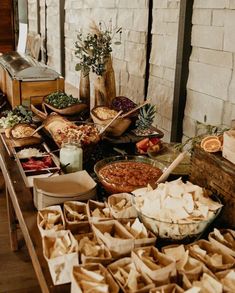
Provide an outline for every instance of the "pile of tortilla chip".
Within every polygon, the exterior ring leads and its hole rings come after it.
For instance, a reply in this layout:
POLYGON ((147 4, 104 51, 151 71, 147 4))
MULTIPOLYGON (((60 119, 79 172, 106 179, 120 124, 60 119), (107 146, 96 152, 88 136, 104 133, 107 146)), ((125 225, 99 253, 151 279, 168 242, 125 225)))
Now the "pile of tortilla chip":
POLYGON ((72 284, 71 289, 77 292, 92 293, 118 293, 119 289, 119 288, 115 282, 112 277, 108 272, 102 265, 98 264, 90 264, 92 265, 78 266, 73 267, 72 278, 72 284))
POLYGON ((65 229, 64 228, 64 221, 62 211, 60 207, 58 206, 51 206, 53 207, 46 208, 42 210, 38 211, 38 216, 37 220, 39 229, 43 236, 42 230, 43 231, 49 230, 53 231, 57 231, 65 229))
POLYGON ((91 212, 92 217, 103 218, 109 218, 111 217, 110 213, 109 208, 106 207, 106 208, 101 209, 97 208, 92 211, 91 212))
POLYGON ((132 234, 135 238, 136 239, 147 238, 148 236, 148 232, 143 223, 140 222, 138 218, 136 218, 132 224, 131 224, 130 220, 126 225, 124 225, 125 227, 131 235, 132 234))
POLYGON ((192 283, 193 287, 193 288, 190 289, 185 292, 191 293, 193 292, 212 293, 222 293, 223 291, 223 287, 221 283, 207 273, 204 273, 199 281, 195 281, 192 283), (194 291, 192 291, 193 289, 194 287, 194 291))
POLYGON ((223 286, 224 291, 227 292, 235 292, 235 270, 233 269, 231 270, 229 270, 217 273, 216 276, 219 279, 223 286))
POLYGON ((109 266, 109 268, 112 273, 114 278, 118 283, 122 289, 123 292, 139 292, 139 290, 145 290, 143 289, 147 290, 142 292, 148 292, 147 289, 149 289, 153 287, 153 283, 151 281, 146 275, 141 273, 136 269, 135 265, 131 260, 130 258, 124 258, 118 261, 117 261, 109 266))
POLYGON ((99 244, 96 238, 93 233, 89 233, 91 234, 84 234, 84 236, 80 238, 78 248, 81 254, 81 257, 82 263, 95 262, 99 262, 104 264, 110 262, 112 257, 111 254, 107 248, 104 244, 99 244))
POLYGON ((142 273, 146 273, 158 286, 170 283, 171 282, 171 278, 176 275, 176 267, 175 262, 173 259, 158 251, 158 249, 153 246, 148 246, 150 247, 145 247, 134 249, 132 253, 132 257, 136 266, 142 273))
POLYGON ((116 220, 110 220, 108 221, 98 222, 92 224, 92 229, 95 234, 96 238, 97 236, 98 241, 102 241, 104 243, 111 253, 113 257, 120 257, 129 254, 134 247, 134 237, 127 231, 123 225, 116 220))
POLYGON ((219 230, 215 228, 214 231, 209 234, 209 241, 216 247, 223 250, 225 252, 234 257, 235 257, 235 231, 228 229, 219 230))
POLYGON ((120 211, 127 208, 131 207, 131 202, 129 200, 125 199, 121 199, 119 202, 114 205, 112 205, 113 210, 118 211, 120 211))
POLYGON ((64 205, 64 212, 66 221, 71 222, 75 222, 88 221, 88 218, 86 209, 86 205, 85 203, 77 202, 65 202, 64 205))
POLYGON ((200 269, 202 263, 199 261, 189 256, 189 251, 185 249, 184 245, 179 245, 175 246, 163 247, 163 250, 164 252, 167 256, 172 258, 176 263, 176 268, 179 270, 183 270, 189 272, 190 272, 200 269))
POLYGON ((184 291, 183 289, 176 284, 172 283, 172 284, 163 285, 163 286, 151 289, 150 292, 151 293, 183 293, 184 291))
POLYGON ((66 254, 70 254, 78 251, 78 244, 76 240, 69 230, 65 230, 67 231, 61 231, 56 234, 53 236, 46 236, 43 238, 43 242, 44 254, 47 259, 51 259, 56 258, 60 256, 62 256, 66 254))
POLYGON ((143 214, 155 219, 171 223, 190 223, 196 221, 205 221, 213 218, 217 210, 221 208, 222 205, 205 196, 202 188, 189 182, 185 183, 180 179, 177 180, 159 184, 157 188, 153 189, 149 186, 146 188, 142 188, 133 192, 135 194, 136 208, 143 213, 143 214))
POLYGON ((114 218, 136 218, 137 216, 137 212, 135 208, 136 207, 133 207, 131 200, 131 195, 127 193, 121 193, 117 194, 114 194, 108 197, 108 204, 110 208, 111 213, 114 218))

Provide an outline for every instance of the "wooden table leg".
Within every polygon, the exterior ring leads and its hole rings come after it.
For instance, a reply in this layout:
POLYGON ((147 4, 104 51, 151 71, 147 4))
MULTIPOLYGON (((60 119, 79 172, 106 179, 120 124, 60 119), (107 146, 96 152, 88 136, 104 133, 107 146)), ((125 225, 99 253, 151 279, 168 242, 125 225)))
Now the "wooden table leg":
POLYGON ((17 251, 18 249, 17 232, 17 226, 16 224, 17 220, 13 205, 8 191, 6 186, 6 194, 7 206, 8 220, 9 230, 10 242, 11 250, 13 251, 17 251))

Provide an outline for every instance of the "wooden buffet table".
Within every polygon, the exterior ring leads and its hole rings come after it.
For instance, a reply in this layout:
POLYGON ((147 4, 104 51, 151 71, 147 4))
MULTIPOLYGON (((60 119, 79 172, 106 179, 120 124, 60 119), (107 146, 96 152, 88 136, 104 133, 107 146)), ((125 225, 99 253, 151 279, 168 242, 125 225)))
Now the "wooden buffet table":
POLYGON ((37 211, 33 205, 32 194, 29 188, 26 187, 23 181, 22 176, 19 170, 15 159, 10 157, 1 140, 0 141, 0 166, 5 180, 7 204, 11 248, 14 252, 18 249, 17 234, 17 230, 16 226, 18 221, 24 237, 32 262, 39 284, 43 293, 54 292, 70 292, 70 284, 64 285, 54 286, 52 281, 47 263, 42 254, 42 240, 36 224, 36 219, 37 211))

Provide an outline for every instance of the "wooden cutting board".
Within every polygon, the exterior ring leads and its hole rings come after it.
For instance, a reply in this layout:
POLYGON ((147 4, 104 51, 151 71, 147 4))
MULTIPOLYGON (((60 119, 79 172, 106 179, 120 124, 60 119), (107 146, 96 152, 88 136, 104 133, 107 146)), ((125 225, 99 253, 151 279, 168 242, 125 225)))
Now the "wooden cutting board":
POLYGON ((104 139, 110 143, 115 144, 116 144, 135 143, 145 138, 149 137, 153 137, 162 138, 164 135, 164 133, 160 130, 156 128, 156 130, 157 134, 148 136, 138 136, 131 132, 132 131, 124 133, 122 136, 117 137, 113 137, 105 136, 104 139))

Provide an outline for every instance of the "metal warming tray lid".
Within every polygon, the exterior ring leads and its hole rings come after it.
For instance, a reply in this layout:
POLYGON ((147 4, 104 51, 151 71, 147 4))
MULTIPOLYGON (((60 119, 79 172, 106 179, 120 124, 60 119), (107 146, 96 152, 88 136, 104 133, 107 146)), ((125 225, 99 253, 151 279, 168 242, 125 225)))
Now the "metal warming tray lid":
POLYGON ((0 58, 0 64, 5 68, 6 68, 13 79, 24 81, 29 81, 50 80, 54 80, 58 78, 59 78, 59 73, 58 73, 52 69, 28 56, 24 54, 21 54, 15 51, 11 52, 10 52, 3 54, 0 58))

